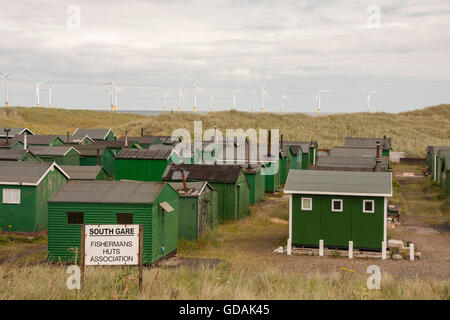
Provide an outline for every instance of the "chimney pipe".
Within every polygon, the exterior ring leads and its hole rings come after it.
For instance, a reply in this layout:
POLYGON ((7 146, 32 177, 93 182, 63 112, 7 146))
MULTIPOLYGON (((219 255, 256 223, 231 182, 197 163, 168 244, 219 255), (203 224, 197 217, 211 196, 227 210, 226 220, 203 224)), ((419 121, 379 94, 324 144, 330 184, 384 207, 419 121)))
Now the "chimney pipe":
POLYGON ((250 142, 248 138, 246 138, 246 143, 247 141, 246 145, 247 149, 247 158, 248 168, 251 168, 250 159, 250 142))
POLYGON ((145 136, 144 135, 144 128, 141 128, 141 137, 145 136))
POLYGON ((212 141, 216 142, 217 140, 216 135, 216 131, 217 127, 215 124, 214 129, 214 140, 212 141))
POLYGON ((184 170, 181 170, 181 174, 182 178, 183 186, 184 191, 186 192, 188 188, 187 187, 186 179, 184 174, 184 170))
POLYGON ((382 168, 381 167, 382 161, 381 146, 379 142, 380 141, 377 141, 376 150, 376 162, 375 171, 380 172, 382 168))
POLYGON ((125 131, 125 145, 126 149, 128 146, 128 142, 127 131, 125 131))
POLYGON ((69 136, 69 132, 67 132, 67 142, 65 143, 69 144, 70 143, 69 136))
POLYGON ((283 149, 283 134, 281 134, 281 140, 280 145, 280 149, 283 149))
POLYGON ((101 165, 100 164, 100 156, 99 149, 97 149, 97 166, 101 165))
POLYGON ((24 149, 27 150, 27 134, 25 131, 24 136, 24 149))
POLYGON ((269 128, 268 133, 268 139, 267 152, 267 156, 270 157, 271 157, 271 131, 269 128))
POLYGON ((10 128, 5 128, 4 131, 6 134, 6 144, 8 144, 9 140, 9 136, 10 128))

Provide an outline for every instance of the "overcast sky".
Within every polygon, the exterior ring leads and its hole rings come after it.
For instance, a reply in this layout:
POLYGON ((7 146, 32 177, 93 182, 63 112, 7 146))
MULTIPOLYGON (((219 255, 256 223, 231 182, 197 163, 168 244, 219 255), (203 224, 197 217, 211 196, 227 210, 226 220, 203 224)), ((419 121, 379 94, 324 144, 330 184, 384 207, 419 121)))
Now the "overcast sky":
MULTIPOLYGON (((0 5, 0 73, 13 73, 9 83, 9 105, 36 105, 34 84, 27 80, 28 75, 37 81, 47 80, 53 84, 53 106, 72 108, 109 109, 109 89, 98 85, 109 80, 116 68, 115 81, 122 90, 118 98, 119 109, 162 110, 162 90, 168 91, 167 106, 175 111, 178 104, 178 87, 182 87, 186 99, 183 103, 183 110, 193 110, 193 81, 207 92, 198 94, 198 110, 208 110, 210 101, 207 95, 214 95, 216 109, 224 110, 233 107, 231 90, 242 89, 237 95, 237 109, 249 111, 253 100, 256 109, 261 105, 260 88, 264 82, 270 98, 264 99, 265 111, 279 111, 282 91, 290 100, 285 102, 285 110, 292 112, 312 112, 316 110, 314 81, 319 87, 330 91, 322 96, 322 112, 350 112, 366 110, 366 94, 360 87, 381 90, 372 97, 374 111, 396 112, 450 102, 450 4, 448 0, 411 1, 407 0, 384 1, 216 0, 113 1, 109 0, 71 1, 41 1, 1 0, 0 5), (77 6, 80 10, 80 25, 77 29, 77 6)), ((47 92, 41 89, 41 106, 48 103, 47 92)), ((0 100, 4 101, 2 84, 0 100)))

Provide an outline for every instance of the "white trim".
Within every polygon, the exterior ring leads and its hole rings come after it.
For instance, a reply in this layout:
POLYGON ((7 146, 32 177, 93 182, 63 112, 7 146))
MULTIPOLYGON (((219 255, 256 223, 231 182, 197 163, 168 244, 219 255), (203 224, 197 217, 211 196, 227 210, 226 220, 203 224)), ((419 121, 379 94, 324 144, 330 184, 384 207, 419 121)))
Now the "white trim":
POLYGON ((0 185, 14 185, 33 186, 38 186, 48 173, 49 172, 55 167, 68 179, 70 179, 69 175, 55 162, 53 162, 49 167, 38 180, 38 181, 34 183, 30 182, 1 182, 0 180, 0 185))
POLYGON ((108 135, 111 130, 113 134, 117 139, 117 137, 114 131, 110 128, 109 129, 106 134, 103 138, 104 140, 108 135))
POLYGON ((287 254, 290 255, 291 255, 292 249, 292 196, 293 198, 292 193, 289 197, 289 235, 287 245, 287 254))
POLYGON ((332 199, 331 207, 331 211, 334 212, 343 212, 343 199, 332 199), (335 201, 339 201, 341 203, 340 210, 338 210, 334 209, 334 203, 335 201))
POLYGON ((387 194, 385 193, 381 194, 377 193, 361 193, 341 192, 330 192, 310 191, 290 191, 285 189, 284 193, 289 194, 307 194, 328 195, 344 195, 359 196, 363 196, 384 197, 392 197, 392 192, 387 194))
POLYGON ((31 130, 27 128, 23 128, 23 130, 17 134, 19 134, 19 135, 23 134, 24 131, 27 130, 30 132, 31 132, 32 135, 35 135, 35 133, 31 131, 31 130))
MULTIPOLYGON (((312 211, 312 198, 308 197, 301 197, 301 210, 304 211, 312 211), (310 200, 310 206, 309 208, 305 208, 303 205, 303 200, 310 200)), ((292 198, 292 195, 291 196, 292 198)))
MULTIPOLYGON (((375 213, 375 200, 365 199, 363 199, 363 213, 375 213), (371 202, 372 204, 372 209, 371 211, 367 211, 365 207, 366 202, 371 202)), ((386 207, 386 198, 384 198, 385 204, 386 207)))
POLYGON ((21 189, 11 189, 3 188, 2 191, 2 203, 5 204, 21 204, 21 189), (18 201, 6 201, 5 192, 5 191, 9 191, 9 192, 18 194, 18 201))
POLYGON ((388 204, 388 200, 385 196, 384 201, 384 219, 383 236, 383 240, 387 245, 387 214, 388 204))

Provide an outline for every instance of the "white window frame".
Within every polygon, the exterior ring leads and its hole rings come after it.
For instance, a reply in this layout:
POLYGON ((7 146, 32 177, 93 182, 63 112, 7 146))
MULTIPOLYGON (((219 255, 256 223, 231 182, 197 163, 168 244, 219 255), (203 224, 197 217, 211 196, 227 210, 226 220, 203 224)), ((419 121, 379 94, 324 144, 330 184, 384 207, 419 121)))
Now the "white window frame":
POLYGON ((304 211, 312 211, 312 198, 308 197, 302 197, 301 200, 301 210, 304 211), (304 206, 303 200, 310 200, 310 206, 309 208, 305 207, 304 206))
POLYGON ((375 205, 374 200, 363 200, 363 213, 374 213, 375 211, 375 205), (365 204, 367 203, 365 202, 371 202, 372 204, 372 209, 371 211, 367 211, 366 208, 365 204))
POLYGON ((334 212, 343 212, 343 199, 332 199, 331 207, 331 211, 334 212), (340 210, 334 209, 334 202, 336 201, 341 203, 340 210))
POLYGON ((5 204, 20 204, 21 202, 21 189, 3 189, 2 194, 2 203, 5 204), (15 193, 17 195, 14 197, 11 195, 15 193))

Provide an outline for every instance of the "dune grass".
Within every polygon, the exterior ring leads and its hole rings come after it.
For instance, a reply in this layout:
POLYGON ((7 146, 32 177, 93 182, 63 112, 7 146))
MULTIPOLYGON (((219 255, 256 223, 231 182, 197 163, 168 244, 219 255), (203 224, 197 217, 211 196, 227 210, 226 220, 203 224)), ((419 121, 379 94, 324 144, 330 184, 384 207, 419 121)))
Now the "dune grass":
POLYGON ((154 135, 170 135, 176 128, 184 128, 193 133, 193 120, 202 120, 203 131, 216 125, 218 129, 225 133, 225 129, 247 128, 279 129, 285 140, 317 140, 320 148, 330 148, 344 143, 344 138, 349 135, 365 137, 379 137, 385 135, 391 137, 394 151, 405 151, 407 156, 424 156, 426 147, 430 145, 450 145, 450 104, 445 104, 412 111, 395 114, 389 113, 359 113, 328 115, 318 117, 301 114, 253 113, 233 111, 216 112, 201 114, 171 112, 153 116, 145 116, 132 114, 79 110, 12 107, 7 109, 0 109, 0 126, 21 127, 25 126, 41 134, 66 134, 67 131, 72 132, 76 127, 97 128, 112 127, 118 135, 123 135, 127 130, 129 135, 139 135, 141 127, 145 129, 145 134, 154 135))

